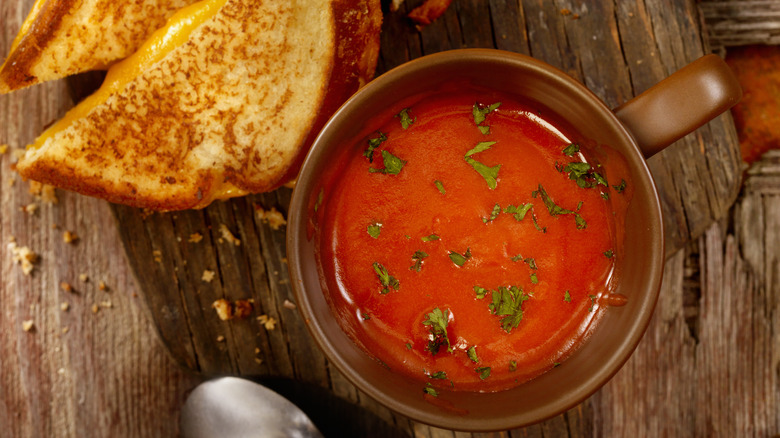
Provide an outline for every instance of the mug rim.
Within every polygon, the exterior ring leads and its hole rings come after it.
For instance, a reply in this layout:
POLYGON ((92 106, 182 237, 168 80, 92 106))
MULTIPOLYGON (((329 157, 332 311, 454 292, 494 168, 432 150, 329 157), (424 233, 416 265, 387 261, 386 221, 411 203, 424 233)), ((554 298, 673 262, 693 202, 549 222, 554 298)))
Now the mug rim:
POLYGON ((634 138, 609 107, 589 89, 564 72, 544 62, 526 55, 495 49, 456 49, 424 56, 407 62, 390 70, 364 86, 336 111, 318 134, 302 165, 290 205, 287 233, 288 265, 298 306, 308 329, 325 355, 351 383, 384 406, 418 421, 440 427, 452 428, 453 424, 460 430, 475 431, 503 430, 532 424, 555 416, 577 405, 593 394, 614 376, 631 356, 650 323, 660 290, 664 258, 664 241, 661 205, 657 189, 646 161, 634 138), (304 269, 299 252, 301 241, 306 239, 308 198, 314 188, 317 172, 311 170, 333 150, 334 146, 326 147, 328 138, 345 114, 371 100, 374 94, 404 77, 429 68, 433 65, 464 62, 466 58, 472 63, 499 60, 522 66, 542 75, 551 76, 600 108, 612 125, 626 140, 634 164, 640 167, 649 184, 646 188, 651 192, 652 205, 648 206, 654 213, 650 219, 658 233, 655 252, 660 259, 650 263, 652 271, 646 276, 653 281, 645 288, 651 292, 637 314, 638 322, 632 325, 629 334, 614 348, 597 375, 590 376, 571 394, 532 413, 526 412, 496 420, 473 419, 459 420, 451 414, 429 415, 413 408, 379 390, 357 370, 352 367, 349 362, 330 340, 325 332, 306 290, 304 269))

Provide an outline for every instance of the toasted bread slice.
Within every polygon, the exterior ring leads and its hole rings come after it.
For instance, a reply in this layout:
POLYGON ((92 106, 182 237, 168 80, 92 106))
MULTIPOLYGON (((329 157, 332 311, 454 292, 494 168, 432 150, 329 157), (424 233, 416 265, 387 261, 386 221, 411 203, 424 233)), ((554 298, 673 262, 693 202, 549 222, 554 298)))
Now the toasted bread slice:
POLYGON ((0 93, 6 93, 44 81, 60 78, 84 71, 106 68, 110 64, 131 54, 157 29, 163 26, 176 10, 196 2, 198 0, 37 0, 14 41, 9 56, 0 69, 0 93))
POLYGON ((213 200, 274 189, 297 171, 296 167, 316 130, 345 99, 372 76, 378 53, 381 10, 378 0, 205 0, 180 11, 135 54, 111 68, 101 89, 70 111, 65 117, 41 135, 15 166, 23 177, 115 202, 158 210, 172 210, 203 207, 213 200))

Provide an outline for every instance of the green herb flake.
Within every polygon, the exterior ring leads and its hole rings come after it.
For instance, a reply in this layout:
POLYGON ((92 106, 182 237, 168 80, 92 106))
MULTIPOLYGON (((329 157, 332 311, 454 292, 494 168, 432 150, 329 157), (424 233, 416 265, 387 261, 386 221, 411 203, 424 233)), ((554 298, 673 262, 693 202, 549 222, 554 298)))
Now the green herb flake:
POLYGON ((382 153, 384 168, 369 168, 369 172, 374 173, 379 173, 391 175, 398 175, 404 166, 407 162, 385 150, 381 150, 382 153))
POLYGON ((453 251, 449 251, 449 257, 452 262, 457 266, 461 267, 465 264, 467 260, 471 258, 471 253, 470 248, 467 248, 467 251, 463 254, 453 251))
POLYGON ((568 303, 572 302, 571 301, 571 298, 570 291, 568 290, 566 290, 564 294, 564 301, 568 303))
POLYGON ((575 222, 577 229, 584 229, 587 227, 587 223, 583 217, 577 213, 575 213, 575 222))
POLYGON ((324 197, 324 190, 321 188, 318 194, 317 199, 315 202, 314 208, 314 212, 316 213, 320 207, 323 201, 324 197))
POLYGON ((490 132, 490 126, 484 125, 479 125, 481 126, 477 126, 478 130, 484 135, 488 135, 490 132))
POLYGON ((505 208, 504 212, 512 215, 518 221, 522 221, 527 213, 533 206, 532 202, 525 204, 519 204, 518 206, 510 205, 505 208))
POLYGON ((575 211, 579 212, 581 209, 583 205, 583 201, 579 201, 577 206, 575 210, 575 211))
POLYGON ((497 102, 488 106, 480 105, 479 103, 475 103, 472 109, 472 113, 475 125, 481 125, 485 120, 487 115, 498 108, 501 104, 501 102, 497 102))
POLYGON ((381 132, 378 132, 379 136, 374 138, 370 138, 368 141, 368 148, 363 152, 363 156, 369 159, 369 163, 373 163, 373 154, 374 150, 380 146, 383 142, 387 140, 387 135, 381 132))
POLYGON ((435 241, 440 239, 440 236, 439 236, 435 234, 430 234, 430 235, 422 237, 421 240, 424 242, 428 242, 435 241))
POLYGON ((482 219, 483 223, 486 223, 494 221, 499 215, 501 211, 501 206, 497 203, 496 203, 493 208, 491 212, 489 217, 485 218, 484 216, 482 219))
POLYGON ((548 211, 551 216, 555 216, 563 214, 569 214, 573 213, 572 211, 561 207, 556 204, 553 200, 547 193, 541 184, 538 185, 538 191, 548 211))
POLYGON ((362 320, 366 321, 371 319, 370 315, 366 314, 361 312, 362 320))
POLYGON ((553 365, 554 368, 559 366, 562 364, 559 362, 554 362, 553 365))
POLYGON ((510 257, 510 260, 514 262, 519 262, 524 260, 522 255, 520 254, 510 257))
POLYGON ((515 372, 517 369, 517 362, 514 360, 510 360, 509 365, 509 371, 511 372, 515 372))
POLYGON ((375 239, 379 238, 381 231, 382 224, 377 222, 372 223, 367 226, 367 231, 370 236, 375 239))
POLYGON ((619 193, 623 193, 627 185, 626 181, 623 179, 621 179, 621 183, 617 185, 611 186, 619 193))
POLYGON ((605 200, 609 200, 610 198, 609 193, 605 192, 601 192, 600 194, 603 199, 605 200))
POLYGON ((572 143, 565 147, 562 152, 567 156, 571 157, 572 156, 580 151, 580 145, 575 143, 572 143))
POLYGON ((422 251, 418 250, 412 255, 412 259, 414 263, 409 269, 418 272, 421 270, 423 261, 424 258, 428 257, 428 254, 422 251))
POLYGON ((479 363, 479 359, 476 352, 476 348, 475 346, 471 346, 467 351, 467 355, 470 360, 475 363, 479 363))
POLYGON ((523 259, 523 261, 528 264, 531 269, 536 270, 538 269, 534 258, 527 258, 523 259))
POLYGON ((507 287, 501 286, 496 290, 492 290, 492 301, 489 307, 492 314, 503 317, 500 321, 502 328, 509 334, 513 329, 517 328, 523 316, 522 303, 530 298, 528 295, 524 294, 522 289, 516 286, 511 286, 507 287))
POLYGON ((389 293, 391 288, 394 290, 398 290, 400 286, 399 280, 390 275, 386 268, 378 262, 373 262, 373 268, 377 276, 382 287, 383 288, 379 290, 381 294, 385 294, 389 293))
POLYGON ((491 374, 491 367, 479 367, 474 370, 479 374, 480 379, 483 380, 487 379, 491 374))
POLYGON ((541 232, 546 233, 546 227, 542 227, 538 224, 537 219, 535 214, 531 216, 533 217, 532 218, 534 226, 537 230, 541 232))
POLYGON ((474 286, 473 289, 478 299, 483 299, 486 295, 489 290, 479 286, 474 286))
POLYGON ((446 191, 441 181, 437 180, 435 180, 434 183, 435 186, 442 195, 446 195, 446 191))
POLYGON ((589 308, 589 312, 593 312, 595 304, 597 297, 598 296, 590 294, 592 295, 588 295, 590 299, 591 303, 590 307, 589 308))
POLYGON ((421 323, 424 325, 429 326, 430 337, 427 348, 434 356, 439 352, 441 347, 445 344, 447 345, 448 352, 453 352, 448 338, 447 331, 449 312, 448 310, 443 311, 437 307, 427 314, 426 319, 421 323))
POLYGON ((492 167, 486 165, 472 158, 472 155, 488 150, 492 145, 496 143, 494 140, 489 142, 480 142, 473 148, 466 153, 464 157, 465 161, 473 167, 485 180, 491 190, 495 189, 497 186, 498 173, 501 165, 497 165, 492 167))
POLYGON ((611 259, 614 255, 614 253, 612 249, 608 250, 603 253, 606 258, 611 259))
POLYGON ((600 174, 596 172, 592 172, 592 174, 595 179, 597 184, 602 185, 606 187, 610 187, 606 179, 600 174))
POLYGON ((395 117, 400 118, 400 122, 403 130, 407 130, 416 120, 416 116, 413 120, 410 116, 408 112, 410 108, 403 108, 395 117))
POLYGON ((532 284, 538 284, 538 280, 539 281, 536 273, 532 273, 530 276, 530 280, 532 284))
POLYGON ((411 343, 407 343, 405 344, 407 349, 408 350, 412 350, 412 348, 413 348, 411 343))
POLYGON ((447 379, 447 376, 445 371, 436 371, 438 372, 431 373, 429 376, 429 378, 434 379, 443 379, 441 380, 447 379))
POLYGON ((438 392, 431 386, 427 386, 423 388, 423 392, 426 394, 434 397, 438 397, 438 392))

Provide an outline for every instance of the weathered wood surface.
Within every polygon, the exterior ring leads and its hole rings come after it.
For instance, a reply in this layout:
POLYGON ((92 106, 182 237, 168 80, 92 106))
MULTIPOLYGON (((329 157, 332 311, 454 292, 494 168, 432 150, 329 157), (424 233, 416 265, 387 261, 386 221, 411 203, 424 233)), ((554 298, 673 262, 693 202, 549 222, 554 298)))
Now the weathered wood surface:
POLYGON ((706 26, 708 39, 713 50, 720 50, 726 47, 760 44, 780 44, 780 1, 774 0, 716 0, 699 2, 699 7, 706 26))
MULTIPOLYGON (((206 375, 239 374, 286 378, 313 386, 301 390, 278 384, 279 391, 304 404, 312 388, 322 388, 317 403, 333 395, 365 410, 353 430, 369 436, 403 434, 424 437, 464 437, 473 435, 434 429, 399 417, 360 393, 328 364, 314 344, 297 312, 283 304, 292 297, 284 259, 284 229, 273 230, 254 214, 256 205, 287 211, 289 189, 213 205, 204 211, 149 215, 63 192, 58 205, 42 205, 36 217, 18 211, 33 200, 24 182, 10 186, 12 154, 4 154, 0 168, 0 237, 5 244, 11 236, 42 254, 33 276, 24 276, 5 250, 1 252, 0 330, 0 429, 14 436, 172 436, 179 406, 199 378, 184 371, 190 368, 206 375), (219 322, 210 303, 222 297, 230 299, 253 298, 256 306, 250 319, 219 322), (265 330, 254 318, 265 313, 281 322, 272 330, 265 330), (222 223, 242 242, 239 247, 219 238, 222 223), (82 237, 76 245, 62 243, 62 232, 67 229, 82 237), (61 281, 71 282, 79 293, 73 295, 58 288, 61 281), (110 301, 112 306, 92 314, 91 305, 110 301), (210 284, 201 280, 204 269, 217 272, 210 284), (35 331, 23 332, 22 321, 33 319, 35 331), (195 231, 205 236, 199 244, 188 241, 195 231), (104 278, 110 292, 100 291, 96 283, 104 278), (88 273, 91 282, 80 284, 78 274, 88 273), (59 309, 65 300, 71 305, 67 313, 59 309), (153 329, 159 333, 165 347, 155 340, 153 329)), ((658 309, 649 331, 627 366, 601 391, 564 415, 522 430, 472 436, 572 436, 683 435, 764 436, 779 432, 776 363, 771 336, 777 329, 777 291, 758 281, 773 280, 775 261, 749 272, 735 250, 773 236, 775 244, 764 246, 766 255, 779 245, 771 229, 726 238, 711 221, 723 217, 736 195, 742 173, 730 116, 724 116, 650 161, 663 198, 670 253, 706 231, 698 243, 670 257, 658 309), (734 327, 751 327, 750 335, 734 327), (750 293, 752 301, 736 302, 750 293)), ((614 107, 705 52, 695 3, 653 0, 572 2, 456 0, 443 18, 418 34, 401 16, 421 0, 408 0, 398 13, 386 13, 380 71, 423 54, 458 47, 495 47, 530 54, 558 66, 583 82, 614 107)), ((65 83, 54 83, 0 98, 0 142, 20 148, 73 104, 65 83)), ((0 2, 1 48, 5 52, 33 0, 0 2)), ((767 215, 780 204, 775 197, 760 195, 767 215)))

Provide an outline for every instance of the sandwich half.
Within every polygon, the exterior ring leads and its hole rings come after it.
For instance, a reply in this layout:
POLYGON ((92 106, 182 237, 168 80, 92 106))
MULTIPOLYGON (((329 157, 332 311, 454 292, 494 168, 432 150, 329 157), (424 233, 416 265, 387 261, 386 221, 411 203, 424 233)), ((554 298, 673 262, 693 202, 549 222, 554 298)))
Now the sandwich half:
POLYGON ((77 73, 97 69, 104 69, 112 63, 131 54, 156 30, 164 25, 167 19, 179 9, 197 0, 37 0, 13 42, 7 59, 0 69, 0 93, 6 93, 44 81, 60 78, 77 73))
POLYGON ((175 210, 204 207, 214 200, 271 190, 293 177, 313 137, 334 110, 374 74, 379 48, 379 34, 382 18, 379 0, 205 0, 180 10, 135 53, 111 68, 101 88, 74 108, 40 136, 15 165, 22 177, 114 202, 157 210, 175 210))

